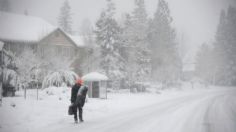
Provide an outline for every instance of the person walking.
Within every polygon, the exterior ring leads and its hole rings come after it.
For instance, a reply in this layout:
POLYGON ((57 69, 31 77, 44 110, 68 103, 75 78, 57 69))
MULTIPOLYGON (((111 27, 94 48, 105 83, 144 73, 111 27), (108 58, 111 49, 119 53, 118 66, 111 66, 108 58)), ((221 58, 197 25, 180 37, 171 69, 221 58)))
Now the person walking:
POLYGON ((83 83, 84 82, 80 79, 78 79, 75 84, 72 88, 71 93, 71 103, 73 106, 74 119, 75 123, 78 123, 77 108, 79 111, 79 121, 81 122, 85 121, 83 119, 83 107, 85 102, 86 96, 88 89, 87 87, 82 85, 83 83))

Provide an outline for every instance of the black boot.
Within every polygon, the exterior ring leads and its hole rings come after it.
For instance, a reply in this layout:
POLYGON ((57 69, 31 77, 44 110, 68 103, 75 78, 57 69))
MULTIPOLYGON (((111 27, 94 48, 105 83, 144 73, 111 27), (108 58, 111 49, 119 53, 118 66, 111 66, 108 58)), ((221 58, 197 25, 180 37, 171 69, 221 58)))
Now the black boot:
POLYGON ((83 115, 82 117, 83 112, 82 108, 79 108, 79 118, 80 122, 81 122, 85 121, 83 119, 83 115))
POLYGON ((77 112, 77 110, 74 114, 74 119, 75 123, 78 123, 77 112))

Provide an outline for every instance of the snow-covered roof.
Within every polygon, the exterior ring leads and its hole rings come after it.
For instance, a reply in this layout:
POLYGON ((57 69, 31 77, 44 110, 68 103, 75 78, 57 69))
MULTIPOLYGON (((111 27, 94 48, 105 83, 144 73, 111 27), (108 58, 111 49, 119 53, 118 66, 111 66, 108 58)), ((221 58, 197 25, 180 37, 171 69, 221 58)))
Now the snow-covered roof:
POLYGON ((1 51, 4 45, 4 44, 1 40, 0 42, 0 51, 1 51))
POLYGON ((67 34, 68 38, 69 36, 71 40, 75 42, 75 44, 79 47, 84 47, 85 46, 83 38, 84 37, 72 35, 67 34))
POLYGON ((108 80, 108 77, 100 73, 96 72, 92 72, 90 73, 89 73, 83 76, 82 79, 82 80, 87 81, 103 81, 108 80))
POLYGON ((50 33, 57 29, 56 28, 56 27, 50 24, 44 20, 38 17, 22 15, 10 13, 2 12, 0 12, 0 40, 5 41, 24 42, 37 42, 39 41, 50 33))

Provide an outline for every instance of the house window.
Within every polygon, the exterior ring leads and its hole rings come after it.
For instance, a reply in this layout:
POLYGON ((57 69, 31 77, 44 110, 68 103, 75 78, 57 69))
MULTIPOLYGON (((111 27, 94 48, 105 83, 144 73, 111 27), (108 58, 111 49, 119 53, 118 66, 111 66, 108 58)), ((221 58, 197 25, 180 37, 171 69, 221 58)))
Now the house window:
POLYGON ((70 56, 72 59, 75 55, 75 49, 74 48, 70 48, 70 56))
POLYGON ((45 51, 44 52, 44 47, 42 45, 39 49, 39 50, 41 57, 44 57, 45 51))
POLYGON ((66 47, 65 50, 65 56, 69 57, 70 55, 70 47, 66 47))
POLYGON ((56 48, 56 52, 57 54, 61 54, 63 52, 62 48, 64 47, 61 46, 57 46, 56 48))
POLYGON ((69 54, 68 47, 63 46, 62 49, 61 55, 62 54, 64 56, 68 57, 68 52, 69 54))

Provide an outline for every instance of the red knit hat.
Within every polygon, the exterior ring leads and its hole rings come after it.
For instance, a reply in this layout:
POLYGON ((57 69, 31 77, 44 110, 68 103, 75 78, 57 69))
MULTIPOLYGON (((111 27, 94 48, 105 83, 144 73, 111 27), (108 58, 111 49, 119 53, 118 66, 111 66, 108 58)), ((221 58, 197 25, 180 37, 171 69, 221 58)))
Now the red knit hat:
POLYGON ((76 83, 82 85, 83 84, 83 80, 82 79, 78 79, 77 78, 76 83))

